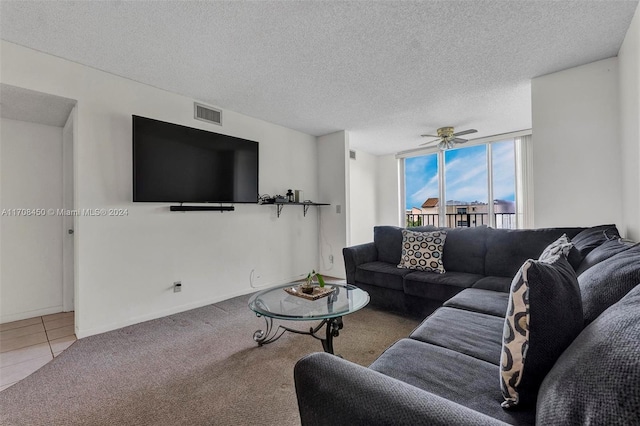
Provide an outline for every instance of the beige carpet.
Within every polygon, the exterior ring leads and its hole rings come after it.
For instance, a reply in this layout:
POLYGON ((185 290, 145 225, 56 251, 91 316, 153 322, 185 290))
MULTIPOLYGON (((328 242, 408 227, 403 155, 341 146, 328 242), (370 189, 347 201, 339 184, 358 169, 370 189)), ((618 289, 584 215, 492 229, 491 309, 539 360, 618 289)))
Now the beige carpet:
MULTIPOLYGON (((0 393, 0 425, 291 425, 300 424, 293 380, 293 366, 298 359, 307 354, 322 350, 321 342, 309 336, 286 333, 280 340, 259 348, 252 339, 254 331, 264 327, 264 320, 255 316, 247 307, 248 296, 242 296, 216 304, 79 340, 58 357, 29 377, 0 393)), ((367 307, 344 318, 344 328, 334 341, 335 351, 346 359, 367 366, 393 342, 408 335, 417 324, 415 320, 367 307)))

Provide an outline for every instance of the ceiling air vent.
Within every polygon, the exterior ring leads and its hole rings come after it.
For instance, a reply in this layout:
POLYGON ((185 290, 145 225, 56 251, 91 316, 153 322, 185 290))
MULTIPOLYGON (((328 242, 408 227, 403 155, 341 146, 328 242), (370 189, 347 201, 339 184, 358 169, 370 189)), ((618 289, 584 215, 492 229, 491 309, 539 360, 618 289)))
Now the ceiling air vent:
POLYGON ((219 125, 221 125, 222 111, 217 109, 200 104, 194 102, 194 117, 195 119, 219 125))
POLYGON ((350 150, 349 152, 350 158, 351 159, 355 160, 356 158, 356 152, 354 150, 350 150))

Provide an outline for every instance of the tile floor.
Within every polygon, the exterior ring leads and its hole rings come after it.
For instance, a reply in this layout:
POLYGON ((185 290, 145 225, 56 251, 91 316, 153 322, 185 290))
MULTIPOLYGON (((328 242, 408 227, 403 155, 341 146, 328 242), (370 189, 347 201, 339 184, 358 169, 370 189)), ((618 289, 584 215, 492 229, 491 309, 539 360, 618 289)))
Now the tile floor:
POLYGON ((31 374, 50 361, 76 341, 73 312, 66 312, 27 319, 8 323, 0 324, 0 392, 31 374))

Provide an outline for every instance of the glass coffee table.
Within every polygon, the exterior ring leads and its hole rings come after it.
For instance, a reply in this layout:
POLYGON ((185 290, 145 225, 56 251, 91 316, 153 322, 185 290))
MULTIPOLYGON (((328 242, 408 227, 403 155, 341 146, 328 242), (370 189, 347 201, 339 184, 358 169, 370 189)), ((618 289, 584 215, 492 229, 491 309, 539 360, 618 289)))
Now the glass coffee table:
POLYGON ((252 337, 260 346, 276 341, 286 332, 309 335, 321 341, 324 351, 333 354, 333 337, 337 337, 343 326, 342 316, 358 311, 369 303, 369 293, 353 285, 347 284, 326 283, 325 288, 334 290, 328 295, 314 300, 310 300, 288 293, 284 289, 295 287, 298 283, 292 283, 260 291, 249 299, 249 307, 259 317, 264 317, 266 324, 266 330, 257 330, 252 337), (318 325, 306 331, 291 328, 280 325, 274 328, 273 319, 292 321, 321 321, 318 325), (324 326, 325 328, 324 336, 318 334, 324 326))

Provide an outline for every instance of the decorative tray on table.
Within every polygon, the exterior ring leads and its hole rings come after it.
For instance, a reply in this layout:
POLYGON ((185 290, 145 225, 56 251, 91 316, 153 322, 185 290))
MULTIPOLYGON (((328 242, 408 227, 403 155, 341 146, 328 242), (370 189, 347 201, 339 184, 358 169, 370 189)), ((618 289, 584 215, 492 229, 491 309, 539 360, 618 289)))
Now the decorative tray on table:
POLYGON ((284 291, 292 295, 303 298, 309 300, 316 300, 327 296, 333 292, 336 288, 313 286, 313 293, 309 294, 303 293, 301 289, 300 290, 300 285, 290 287, 285 287, 284 291))

